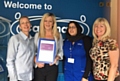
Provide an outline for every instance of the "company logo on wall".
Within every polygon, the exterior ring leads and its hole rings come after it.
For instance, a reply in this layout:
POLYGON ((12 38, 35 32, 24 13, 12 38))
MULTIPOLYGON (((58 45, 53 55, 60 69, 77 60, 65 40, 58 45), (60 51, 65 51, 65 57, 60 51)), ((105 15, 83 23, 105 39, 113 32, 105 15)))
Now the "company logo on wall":
MULTIPOLYGON (((61 25, 63 26, 59 26, 57 27, 59 31, 60 32, 64 34, 66 32, 67 26, 67 25, 70 21, 75 21, 79 23, 81 25, 82 29, 82 33, 85 33, 87 36, 90 32, 90 28, 89 27, 85 22, 86 22, 86 18, 85 15, 81 15, 80 18, 80 20, 68 19, 61 19, 60 17, 56 17, 57 23, 62 24, 66 24, 65 26, 61 25), (86 29, 86 33, 85 31, 86 29)), ((21 13, 19 12, 18 11, 15 15, 16 22, 15 20, 11 25, 10 30, 12 34, 12 35, 16 35, 15 34, 20 32, 19 28, 18 21, 21 16, 21 13)), ((36 21, 40 21, 42 18, 42 16, 28 16, 32 24, 36 21)), ((31 31, 36 32, 40 31, 39 30, 39 25, 32 25, 31 30, 31 31)))

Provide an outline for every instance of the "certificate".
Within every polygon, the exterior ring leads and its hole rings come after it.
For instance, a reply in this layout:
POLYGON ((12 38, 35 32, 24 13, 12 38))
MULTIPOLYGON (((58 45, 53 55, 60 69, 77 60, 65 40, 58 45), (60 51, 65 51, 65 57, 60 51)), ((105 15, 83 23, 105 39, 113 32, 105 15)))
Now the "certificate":
POLYGON ((38 49, 37 58, 37 62, 48 63, 53 63, 54 61, 55 56, 56 52, 56 45, 55 40, 46 39, 40 38, 39 41, 38 49))

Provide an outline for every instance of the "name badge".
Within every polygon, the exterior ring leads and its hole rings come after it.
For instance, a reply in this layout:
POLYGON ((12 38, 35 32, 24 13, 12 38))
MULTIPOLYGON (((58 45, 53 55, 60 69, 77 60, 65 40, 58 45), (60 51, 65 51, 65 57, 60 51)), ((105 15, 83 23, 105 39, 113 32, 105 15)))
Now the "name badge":
POLYGON ((72 58, 68 58, 68 63, 74 63, 74 59, 72 58))

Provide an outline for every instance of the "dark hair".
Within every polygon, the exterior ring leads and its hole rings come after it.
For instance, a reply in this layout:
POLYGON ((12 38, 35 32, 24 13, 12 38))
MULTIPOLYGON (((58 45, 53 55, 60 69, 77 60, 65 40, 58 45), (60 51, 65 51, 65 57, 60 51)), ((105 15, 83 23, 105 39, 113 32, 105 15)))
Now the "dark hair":
POLYGON ((72 23, 74 23, 77 29, 77 34, 81 34, 82 32, 82 28, 81 27, 78 23, 74 21, 70 21, 68 24, 68 28, 67 31, 68 33, 69 25, 72 23))
POLYGON ((86 35, 82 34, 82 29, 78 22, 72 21, 71 20, 68 24, 68 27, 66 33, 66 37, 69 41, 74 42, 81 39, 86 35), (75 36, 71 36, 68 31, 69 27, 69 25, 72 23, 74 23, 77 29, 77 34, 75 36))

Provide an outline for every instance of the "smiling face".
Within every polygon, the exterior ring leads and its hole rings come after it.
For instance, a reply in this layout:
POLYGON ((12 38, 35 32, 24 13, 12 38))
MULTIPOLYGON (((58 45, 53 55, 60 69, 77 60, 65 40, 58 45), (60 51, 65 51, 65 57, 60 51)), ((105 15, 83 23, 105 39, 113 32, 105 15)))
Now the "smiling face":
POLYGON ((75 24, 74 23, 70 23, 68 29, 68 31, 71 36, 75 36, 77 33, 77 28, 75 24))
POLYGON ((53 23, 53 19, 50 15, 49 17, 46 17, 44 21, 44 26, 45 30, 51 30, 53 27, 54 21, 53 23))
POLYGON ((94 31, 97 37, 100 38, 105 34, 106 30, 106 29, 105 25, 101 22, 99 23, 94 25, 94 31))
POLYGON ((23 17, 23 18, 20 19, 19 23, 19 27, 23 33, 26 33, 30 31, 31 26, 30 22, 28 18, 23 17))

